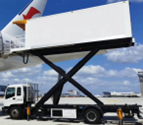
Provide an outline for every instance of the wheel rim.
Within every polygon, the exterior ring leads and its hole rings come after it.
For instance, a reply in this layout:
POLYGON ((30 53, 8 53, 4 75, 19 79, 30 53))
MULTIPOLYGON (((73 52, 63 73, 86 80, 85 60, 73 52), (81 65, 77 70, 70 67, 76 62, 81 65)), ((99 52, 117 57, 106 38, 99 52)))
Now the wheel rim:
POLYGON ((87 116, 88 121, 91 121, 92 122, 96 120, 97 116, 95 112, 93 111, 91 111, 87 113, 86 118, 87 116))
POLYGON ((17 117, 19 116, 19 113, 17 109, 14 109, 12 112, 12 116, 16 118, 17 117))

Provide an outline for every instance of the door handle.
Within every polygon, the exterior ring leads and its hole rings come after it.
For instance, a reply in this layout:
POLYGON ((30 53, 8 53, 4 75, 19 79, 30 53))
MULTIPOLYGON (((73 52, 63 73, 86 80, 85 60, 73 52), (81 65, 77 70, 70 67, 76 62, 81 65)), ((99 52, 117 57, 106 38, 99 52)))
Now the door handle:
POLYGON ((12 99, 15 100, 15 98, 12 99))

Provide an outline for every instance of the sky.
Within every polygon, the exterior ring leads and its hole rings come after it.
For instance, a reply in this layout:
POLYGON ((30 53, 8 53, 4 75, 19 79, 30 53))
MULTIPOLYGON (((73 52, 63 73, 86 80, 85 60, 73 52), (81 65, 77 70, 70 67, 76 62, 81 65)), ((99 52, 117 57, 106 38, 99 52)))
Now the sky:
MULTIPOLYGON (((102 91, 131 92, 140 92, 140 83, 137 74, 138 71, 143 70, 143 36, 142 32, 143 28, 143 0, 130 0, 130 6, 131 16, 133 35, 136 41, 136 46, 128 48, 116 49, 106 54, 94 56, 73 78, 77 81, 94 95, 99 94, 103 94, 102 91)), ((57 80, 58 74, 54 71, 48 66, 44 64, 26 68, 0 73, 0 84, 2 85, 15 84, 19 84, 29 82, 35 83, 39 84, 39 88, 40 92, 47 92, 52 86, 56 84, 57 80)), ((46 16, 70 11, 75 10, 103 5, 121 1, 122 0, 48 0, 48 2, 45 10, 43 16, 46 16)), ((31 1, 29 0, 0 0, 0 30, 2 30, 9 21, 24 8, 25 5, 31 1)), ((73 60, 56 63, 58 66, 62 67, 65 71, 69 71, 72 67, 80 61, 80 59, 73 60)), ((76 90, 69 82, 64 87, 64 92, 71 89, 76 90)))

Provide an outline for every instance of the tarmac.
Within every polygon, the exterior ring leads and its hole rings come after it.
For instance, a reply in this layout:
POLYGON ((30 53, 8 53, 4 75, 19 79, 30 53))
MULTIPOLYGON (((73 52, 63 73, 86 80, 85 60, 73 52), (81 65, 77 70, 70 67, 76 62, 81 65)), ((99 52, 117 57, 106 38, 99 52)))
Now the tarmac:
MULTIPOLYGON (((39 120, 33 117, 30 121, 25 120, 27 119, 21 120, 14 120, 10 119, 10 116, 8 115, 3 116, 1 110, 1 109, 3 105, 3 99, 0 99, 0 125, 32 125, 87 125, 82 121, 77 121, 79 120, 74 121, 60 120, 46 120, 48 119, 43 120, 39 120)), ((143 105, 143 98, 98 98, 105 104, 134 104, 143 105)), ((86 97, 84 98, 61 98, 60 103, 61 104, 95 104, 92 100, 86 97)), ((118 125, 119 123, 119 119, 118 121, 117 114, 115 113, 106 113, 104 116, 101 124, 97 124, 100 125, 118 125)), ((135 116, 135 117, 131 119, 124 119, 124 121, 123 125, 143 125, 143 119, 138 119, 136 115, 135 116)), ((45 103, 51 104, 52 103, 52 99, 51 99, 45 103)), ((143 108, 141 108, 140 109, 143 113, 143 108)), ((143 114, 141 114, 142 115, 143 117, 143 114)))

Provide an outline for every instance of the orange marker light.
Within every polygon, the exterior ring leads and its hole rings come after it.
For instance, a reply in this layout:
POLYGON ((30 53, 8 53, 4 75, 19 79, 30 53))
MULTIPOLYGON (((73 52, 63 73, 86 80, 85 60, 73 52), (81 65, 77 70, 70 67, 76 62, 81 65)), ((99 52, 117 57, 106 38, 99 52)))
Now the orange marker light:
POLYGON ((27 116, 30 116, 31 112, 30 111, 30 107, 27 107, 27 116))
POLYGON ((122 109, 118 109, 117 111, 118 117, 121 121, 123 118, 122 109))

